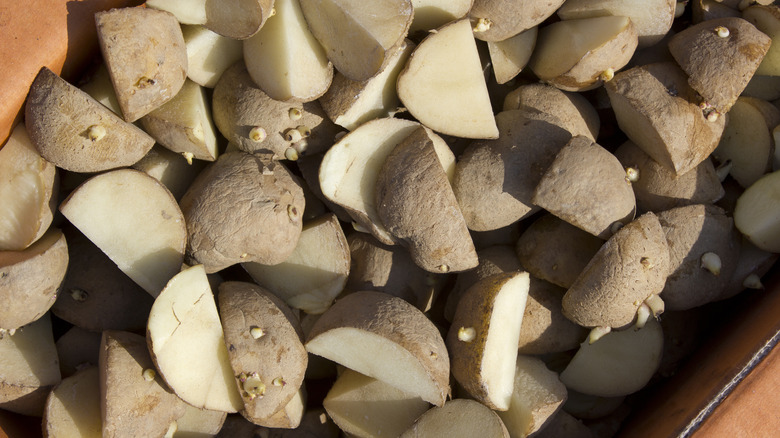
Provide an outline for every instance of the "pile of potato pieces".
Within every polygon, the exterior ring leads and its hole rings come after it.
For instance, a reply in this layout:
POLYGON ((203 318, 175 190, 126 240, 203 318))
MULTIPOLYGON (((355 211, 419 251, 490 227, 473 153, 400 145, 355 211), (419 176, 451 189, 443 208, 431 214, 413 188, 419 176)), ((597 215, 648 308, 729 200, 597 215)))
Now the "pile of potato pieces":
POLYGON ((530 2, 388 0, 366 4, 341 0, 248 0, 235 2, 150 0, 144 8, 117 9, 95 15, 104 64, 77 89, 43 67, 30 90, 24 120, 0 151, 0 198, 5 208, 0 225, 0 294, 9 305, 0 312, 1 409, 42 417, 45 436, 251 436, 255 434, 387 436, 612 436, 627 414, 625 400, 680 361, 699 330, 676 321, 697 321, 700 308, 760 285, 780 251, 780 157, 774 149, 780 117, 780 66, 773 38, 780 30, 780 9, 763 1, 585 0, 530 2))

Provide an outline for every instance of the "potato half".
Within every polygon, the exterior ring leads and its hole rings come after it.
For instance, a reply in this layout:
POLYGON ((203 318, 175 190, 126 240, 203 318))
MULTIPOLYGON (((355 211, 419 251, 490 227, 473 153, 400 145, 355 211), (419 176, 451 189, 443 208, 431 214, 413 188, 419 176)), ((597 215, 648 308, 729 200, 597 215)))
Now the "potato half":
POLYGON ((417 419, 413 425, 402 434, 399 438, 420 438, 438 436, 445 436, 451 438, 468 438, 478 436, 502 438, 509 438, 510 436, 504 424, 496 413, 477 401, 466 399, 454 399, 439 407, 435 407, 427 411, 417 419))

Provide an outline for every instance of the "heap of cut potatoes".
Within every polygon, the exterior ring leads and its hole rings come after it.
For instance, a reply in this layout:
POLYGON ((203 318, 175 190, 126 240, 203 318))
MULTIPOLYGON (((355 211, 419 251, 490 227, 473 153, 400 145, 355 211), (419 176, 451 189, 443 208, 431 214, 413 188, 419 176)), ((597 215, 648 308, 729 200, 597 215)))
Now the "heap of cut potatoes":
POLYGON ((527 437, 605 437, 614 435, 629 412, 631 395, 671 374, 697 342, 708 304, 730 298, 746 288, 758 289, 780 253, 780 60, 780 9, 761 0, 148 0, 145 7, 115 9, 95 14, 102 63, 77 85, 42 67, 30 89, 24 115, 0 154, 0 409, 41 417, 45 437, 527 437))

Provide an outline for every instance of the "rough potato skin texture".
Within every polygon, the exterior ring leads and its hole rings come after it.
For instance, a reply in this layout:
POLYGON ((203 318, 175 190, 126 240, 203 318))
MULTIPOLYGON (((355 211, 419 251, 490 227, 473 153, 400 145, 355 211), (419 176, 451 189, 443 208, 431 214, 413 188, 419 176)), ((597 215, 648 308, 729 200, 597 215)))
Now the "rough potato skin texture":
POLYGON ((297 392, 302 384, 309 357, 303 345, 303 333, 297 319, 290 308, 279 298, 256 284, 232 281, 220 284, 218 294, 220 313, 229 358, 235 375, 257 373, 266 387, 264 395, 250 400, 243 389, 241 380, 236 376, 236 383, 244 403, 242 414, 251 421, 256 422, 269 418, 284 408, 297 392), (252 336, 251 330, 254 326, 264 331, 264 335, 257 339, 252 336), (280 377, 285 383, 279 387, 271 382, 280 377))
POLYGON ((397 344, 409 352, 416 358, 440 391, 440 399, 435 404, 441 406, 450 394, 449 380, 450 376, 450 361, 448 352, 439 330, 422 312, 404 300, 381 292, 360 291, 349 295, 338 301, 318 319, 307 336, 307 342, 330 330, 348 327, 359 329, 381 336, 397 344))
POLYGON ((562 302, 564 315, 572 321, 584 327, 606 327, 621 328, 631 324, 634 320, 638 309, 645 299, 661 292, 670 271, 670 257, 667 242, 657 216, 652 213, 647 213, 622 228, 608 240, 591 260, 564 296, 562 302))
POLYGON ((432 140, 421 126, 396 147, 387 158, 379 173, 376 188, 376 205, 379 216, 388 231, 408 248, 416 264, 430 273, 457 272, 473 268, 478 264, 477 255, 462 213, 443 168, 434 150, 432 140))
POLYGON ((160 10, 132 7, 99 12, 95 16, 100 47, 112 80, 118 101, 126 122, 133 122, 174 97, 184 83, 187 73, 188 61, 186 48, 180 26, 173 14, 160 10))
POLYGON ((632 183, 638 209, 642 211, 649 211, 658 212, 685 205, 715 202, 724 196, 725 192, 721 183, 718 178, 711 160, 707 158, 689 171, 681 175, 677 176, 669 169, 655 161, 632 142, 628 141, 615 150, 615 155, 624 167, 631 167, 639 170, 639 180, 632 183))
POLYGON ((566 290, 550 283, 531 276, 528 296, 522 322, 518 347, 518 354, 536 355, 563 352, 576 349, 587 335, 587 330, 571 321, 562 312, 562 299, 566 290))
POLYGON ((171 422, 183 415, 185 411, 184 403, 166 386, 159 374, 152 381, 146 381, 143 375, 144 370, 155 368, 147 347, 145 338, 130 332, 114 331, 105 331, 101 340, 100 355, 100 377, 101 407, 103 419, 103 436, 109 438, 119 437, 154 436, 163 436, 171 422))
POLYGON ((205 0, 207 22, 203 25, 210 30, 223 36, 241 40, 249 38, 258 32, 266 21, 272 14, 273 0, 205 0))
POLYGON ((745 88, 769 49, 772 40, 744 19, 735 17, 725 17, 706 21, 690 27, 676 34, 669 42, 669 51, 688 76, 688 84, 703 97, 704 101, 715 107, 721 114, 726 114, 745 88), (728 37, 720 37, 715 29, 721 26, 729 30, 728 37))
POLYGON ((0 252, 0 300, 3 304, 0 314, 0 328, 9 330, 18 328, 37 320, 51 308, 57 297, 57 291, 65 276, 68 265, 68 246, 64 235, 59 231, 52 231, 59 237, 54 237, 50 240, 47 235, 27 249, 31 252, 43 251, 38 254, 28 258, 7 264, 6 256, 14 257, 12 252, 0 252), (47 249, 37 248, 41 245, 50 245, 47 249))
POLYGON ((619 73, 605 85, 619 125, 629 138, 633 142, 656 161, 674 171, 677 176, 685 174, 707 158, 717 146, 725 126, 726 117, 719 117, 714 121, 708 121, 698 104, 697 94, 687 83, 686 74, 673 63, 665 62, 638 67, 619 73))
POLYGON ((493 22, 488 30, 474 33, 475 38, 485 41, 502 41, 540 24, 553 14, 563 4, 564 0, 475 0, 469 12, 469 17, 474 24, 479 18, 488 18, 493 22))
POLYGON ((402 434, 399 438, 424 438, 437 436, 448 437, 473 437, 510 438, 509 433, 504 424, 496 413, 479 402, 468 399, 454 399, 447 402, 445 406, 432 408, 418 418, 413 425, 402 434))
POLYGON ((59 167, 74 172, 97 172, 120 167, 130 166, 142 158, 154 146, 154 139, 137 127, 125 122, 110 110, 79 89, 71 85, 44 66, 32 84, 25 109, 25 126, 32 142, 38 150, 42 157, 59 167), (98 140, 92 141, 88 135, 91 126, 100 126, 106 129, 105 136, 98 140))
POLYGON ((687 310, 717 300, 725 289, 738 264, 740 249, 739 235, 735 230, 732 219, 721 208, 710 205, 691 205, 666 211, 658 214, 659 219, 667 238, 671 260, 669 277, 661 295, 668 310, 687 310), (708 252, 713 252, 720 257, 722 265, 720 275, 715 275, 701 266, 701 256, 708 252))
POLYGON ((188 237, 186 256, 189 264, 204 264, 207 273, 212 273, 237 263, 252 261, 269 265, 278 264, 285 260, 295 248, 302 229, 302 214, 304 210, 304 194, 297 179, 280 163, 264 157, 251 155, 243 152, 232 152, 223 155, 198 176, 180 203, 187 227, 188 237))
POLYGON ((635 211, 635 198, 630 185, 625 179, 625 171, 617 159, 605 149, 587 138, 579 136, 574 138, 559 152, 551 166, 547 170, 536 189, 532 201, 536 204, 575 226, 603 239, 607 238, 612 234, 611 227, 616 222, 626 223, 633 219, 635 211))

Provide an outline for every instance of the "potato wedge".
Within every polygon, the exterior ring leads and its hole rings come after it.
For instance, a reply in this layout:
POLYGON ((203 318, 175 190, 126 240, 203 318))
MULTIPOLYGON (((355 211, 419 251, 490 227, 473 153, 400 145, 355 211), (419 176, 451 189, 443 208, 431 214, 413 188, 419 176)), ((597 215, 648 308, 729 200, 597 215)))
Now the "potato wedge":
POLYGON ((718 146, 711 155, 720 163, 729 163, 730 169, 728 174, 738 182, 743 188, 747 188, 764 175, 771 166, 774 142, 770 131, 774 126, 769 127, 759 108, 753 104, 751 98, 738 98, 728 112, 728 119, 718 146))
POLYGON ((176 420, 176 430, 174 433, 174 438, 205 438, 217 435, 221 430, 228 413, 201 409, 189 405, 185 405, 185 414, 176 420))
POLYGON ((243 40, 251 37, 261 30, 268 18, 274 15, 274 0, 205 0, 206 21, 203 25, 215 33, 234 39, 243 40))
POLYGON ((535 26, 503 41, 491 41, 487 42, 494 74, 498 84, 504 84, 510 81, 520 73, 529 61, 534 48, 538 31, 537 27, 535 26))
POLYGON ((93 332, 74 326, 58 338, 55 344, 57 351, 62 378, 71 376, 84 369, 92 366, 97 367, 99 363, 99 355, 102 332, 93 332))
POLYGON ((763 5, 757 4, 749 7, 742 11, 742 18, 754 25, 757 29, 768 36, 772 39, 772 43, 764 58, 755 73, 757 75, 780 76, 780 44, 775 44, 775 42, 780 35, 780 9, 775 5, 763 5))
POLYGON ((464 17, 469 11, 472 6, 473 0, 412 0, 412 5, 414 9, 413 21, 409 29, 409 35, 421 31, 429 31, 437 28, 447 23, 464 17))
POLYGON ((43 417, 43 427, 44 437, 59 437, 102 438, 102 430, 99 368, 94 364, 72 376, 64 379, 52 390, 48 397, 43 417))
POLYGON ((177 201, 181 199, 189 187, 198 175, 206 166, 207 162, 199 160, 188 163, 186 158, 181 154, 176 153, 160 145, 156 145, 140 160, 133 165, 132 167, 149 175, 161 182, 171 193, 177 201))
POLYGON ((243 42, 217 34, 199 25, 182 25, 182 32, 186 47, 188 63, 187 75, 190 80, 206 88, 213 88, 224 71, 243 58, 243 42))
POLYGON ((485 41, 502 41, 540 24, 555 13, 558 8, 563 4, 565 0, 522 0, 518 1, 508 0, 474 0, 474 4, 469 12, 469 17, 472 23, 475 37, 485 41))
POLYGON ((411 427, 401 434, 399 438, 419 438, 435 436, 445 436, 453 438, 465 438, 479 436, 506 438, 510 436, 505 426, 497 414, 482 404, 473 400, 463 399, 454 399, 439 407, 432 408, 418 418, 411 427))

